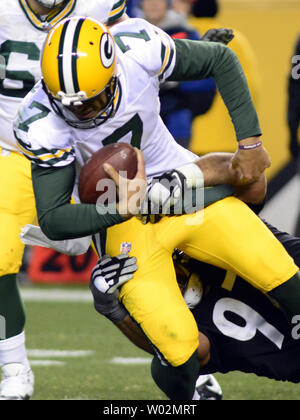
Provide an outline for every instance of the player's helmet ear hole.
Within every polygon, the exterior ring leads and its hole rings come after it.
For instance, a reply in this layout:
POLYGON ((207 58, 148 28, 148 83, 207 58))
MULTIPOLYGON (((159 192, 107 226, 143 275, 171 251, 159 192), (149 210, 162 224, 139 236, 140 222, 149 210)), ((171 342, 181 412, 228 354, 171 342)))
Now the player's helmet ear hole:
POLYGON ((95 44, 91 41, 90 40, 90 45, 94 45, 95 44))

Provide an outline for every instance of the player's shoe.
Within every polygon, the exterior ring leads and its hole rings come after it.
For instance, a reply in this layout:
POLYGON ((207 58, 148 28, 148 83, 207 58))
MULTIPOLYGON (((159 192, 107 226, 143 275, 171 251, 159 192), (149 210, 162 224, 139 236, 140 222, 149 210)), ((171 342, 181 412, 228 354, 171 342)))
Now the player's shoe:
POLYGON ((34 386, 34 376, 32 370, 22 364, 18 363, 13 363, 2 366, 2 380, 0 384, 0 400, 27 400, 31 398, 33 394, 34 386))
POLYGON ((218 382, 213 375, 200 375, 197 380, 196 384, 195 393, 193 399, 194 400, 222 400, 222 390, 218 382))

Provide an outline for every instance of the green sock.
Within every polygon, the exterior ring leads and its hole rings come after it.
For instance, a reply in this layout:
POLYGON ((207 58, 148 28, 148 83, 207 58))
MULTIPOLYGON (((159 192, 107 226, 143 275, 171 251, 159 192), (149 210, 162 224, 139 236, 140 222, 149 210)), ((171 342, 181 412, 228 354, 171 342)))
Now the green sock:
POLYGON ((194 394, 196 381, 198 377, 200 368, 197 356, 197 352, 195 352, 189 360, 184 364, 177 367, 169 366, 163 366, 157 357, 153 357, 151 368, 152 377, 160 389, 172 400, 192 400, 194 394))
POLYGON ((1 327, 0 334, 0 340, 7 339, 15 336, 20 334, 24 330, 25 322, 25 313, 18 288, 17 279, 17 274, 0 277, 0 305, 1 327), (5 329, 5 337, 3 333, 5 329), (3 328, 4 323, 6 328, 3 328))
POLYGON ((275 299, 288 316, 290 318, 296 315, 300 315, 300 272, 299 272, 289 280, 278 287, 269 292, 268 295, 275 299))

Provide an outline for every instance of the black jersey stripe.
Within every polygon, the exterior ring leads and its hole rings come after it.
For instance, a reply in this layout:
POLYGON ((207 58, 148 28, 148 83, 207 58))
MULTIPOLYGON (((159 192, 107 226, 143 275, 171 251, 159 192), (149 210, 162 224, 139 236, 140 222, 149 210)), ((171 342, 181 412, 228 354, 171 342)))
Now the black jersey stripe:
POLYGON ((166 52, 166 48, 164 44, 162 42, 161 45, 161 59, 162 67, 164 62, 166 52))
POLYGON ((67 91, 66 90, 65 84, 64 82, 63 63, 63 57, 64 43, 67 29, 69 25, 70 21, 71 20, 67 20, 63 27, 60 39, 58 55, 58 72, 59 76, 60 90, 63 92, 67 91))
POLYGON ((78 57, 77 53, 79 37, 82 26, 85 20, 85 18, 84 18, 79 19, 79 20, 75 30, 74 35, 72 49, 72 74, 74 90, 75 92, 79 92, 80 91, 78 78, 77 67, 77 61, 78 57))
POLYGON ((174 51, 172 47, 171 49, 170 56, 167 64, 161 75, 159 76, 159 80, 162 80, 165 74, 169 68, 172 62, 174 54, 174 51))

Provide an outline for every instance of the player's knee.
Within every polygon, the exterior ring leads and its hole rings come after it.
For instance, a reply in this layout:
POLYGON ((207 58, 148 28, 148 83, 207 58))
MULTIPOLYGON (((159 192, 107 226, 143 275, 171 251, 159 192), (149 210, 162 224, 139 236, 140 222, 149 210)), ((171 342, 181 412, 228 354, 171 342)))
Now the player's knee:
POLYGON ((191 357, 195 352, 198 348, 199 344, 198 331, 197 329, 192 328, 186 332, 182 332, 182 334, 177 336, 176 340, 175 337, 169 341, 168 345, 161 347, 160 351, 163 357, 167 362, 170 365, 174 367, 178 367, 186 363, 191 357))

